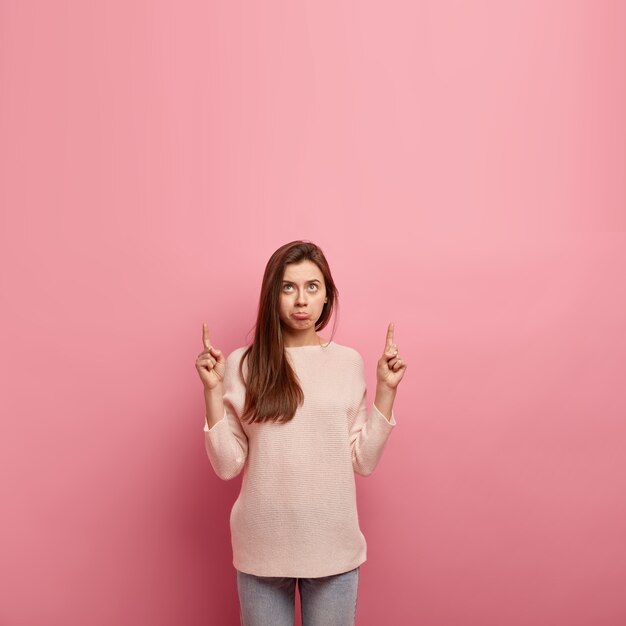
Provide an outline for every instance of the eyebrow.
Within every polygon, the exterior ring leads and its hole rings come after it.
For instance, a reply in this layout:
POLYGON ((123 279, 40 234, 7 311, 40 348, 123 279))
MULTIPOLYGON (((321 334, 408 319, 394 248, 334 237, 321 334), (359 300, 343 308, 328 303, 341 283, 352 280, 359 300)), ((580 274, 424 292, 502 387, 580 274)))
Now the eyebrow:
MULTIPOLYGON (((321 282, 317 279, 312 279, 305 282, 308 282, 306 283, 321 282)), ((283 280, 283 284, 295 284, 293 281, 283 280)))

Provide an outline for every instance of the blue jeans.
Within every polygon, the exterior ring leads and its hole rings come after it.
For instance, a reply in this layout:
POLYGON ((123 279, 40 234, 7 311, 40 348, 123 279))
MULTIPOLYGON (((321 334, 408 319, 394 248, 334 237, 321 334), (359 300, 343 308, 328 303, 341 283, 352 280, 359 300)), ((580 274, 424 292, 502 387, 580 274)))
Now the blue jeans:
POLYGON ((330 576, 315 578, 270 577, 256 576, 236 570, 238 592, 240 607, 241 626, 293 626, 295 609, 295 586, 297 581, 300 598, 302 617, 302 626, 354 626, 355 622, 360 566, 350 571, 330 576))

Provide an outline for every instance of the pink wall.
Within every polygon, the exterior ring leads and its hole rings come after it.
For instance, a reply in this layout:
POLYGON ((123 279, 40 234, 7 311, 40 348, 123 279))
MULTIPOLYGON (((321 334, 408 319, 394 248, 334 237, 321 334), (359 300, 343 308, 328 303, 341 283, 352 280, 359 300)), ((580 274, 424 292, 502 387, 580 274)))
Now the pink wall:
POLYGON ((398 346, 410 364, 395 403, 398 425, 373 476, 357 479, 361 524, 368 541, 357 610, 359 625, 482 626, 618 626, 626 623, 625 317, 626 313, 626 13, 623 2, 227 2, 57 2, 4 0, 0 4, 0 148, 2 368, 0 623, 10 626, 235 625, 239 617, 227 519, 241 480, 219 481, 204 454, 202 388, 194 367, 205 319, 216 345, 228 352, 245 342, 254 320, 263 266, 276 247, 295 238, 313 239, 325 250, 341 292, 338 341, 359 348, 369 369, 370 400, 387 323, 394 320, 398 346))

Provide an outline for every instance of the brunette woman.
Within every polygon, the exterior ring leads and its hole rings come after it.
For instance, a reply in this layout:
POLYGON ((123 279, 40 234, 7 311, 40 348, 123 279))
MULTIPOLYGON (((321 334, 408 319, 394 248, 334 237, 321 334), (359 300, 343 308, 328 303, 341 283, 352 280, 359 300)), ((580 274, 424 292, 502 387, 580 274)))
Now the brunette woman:
POLYGON ((310 242, 298 240, 284 245, 274 252, 265 267, 253 343, 234 350, 228 357, 212 345, 206 323, 202 333, 204 349, 197 357, 196 368, 203 384, 206 405, 205 450, 217 476, 228 481, 243 471, 241 490, 229 518, 242 626, 293 626, 296 584, 300 594, 303 626, 354 626, 360 567, 366 560, 367 543, 359 527, 354 472, 368 477, 378 464, 388 438, 396 423, 393 408, 396 391, 407 367, 394 342, 394 325, 390 323, 378 363, 375 399, 368 411, 363 358, 358 351, 317 334, 327 325, 337 305, 338 292, 322 249, 310 242))

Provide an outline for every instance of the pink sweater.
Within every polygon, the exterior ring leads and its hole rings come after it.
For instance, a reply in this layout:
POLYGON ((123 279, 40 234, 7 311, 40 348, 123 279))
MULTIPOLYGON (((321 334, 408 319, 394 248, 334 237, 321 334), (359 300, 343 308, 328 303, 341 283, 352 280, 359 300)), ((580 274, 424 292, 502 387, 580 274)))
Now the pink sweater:
POLYGON ((286 353, 299 379, 306 399, 290 422, 281 424, 272 422, 247 424, 240 421, 245 397, 245 388, 238 375, 238 367, 245 347, 237 348, 228 356, 224 384, 225 415, 210 430, 205 420, 205 447, 212 467, 221 479, 228 480, 243 472, 241 491, 232 508, 230 522, 234 567, 240 571, 260 576, 303 577, 320 577, 346 572, 366 561, 366 540, 359 527, 354 472, 367 477, 376 467, 395 422, 394 413, 388 421, 373 403, 368 414, 363 359, 355 349, 332 342, 322 346, 286 347, 286 353))

